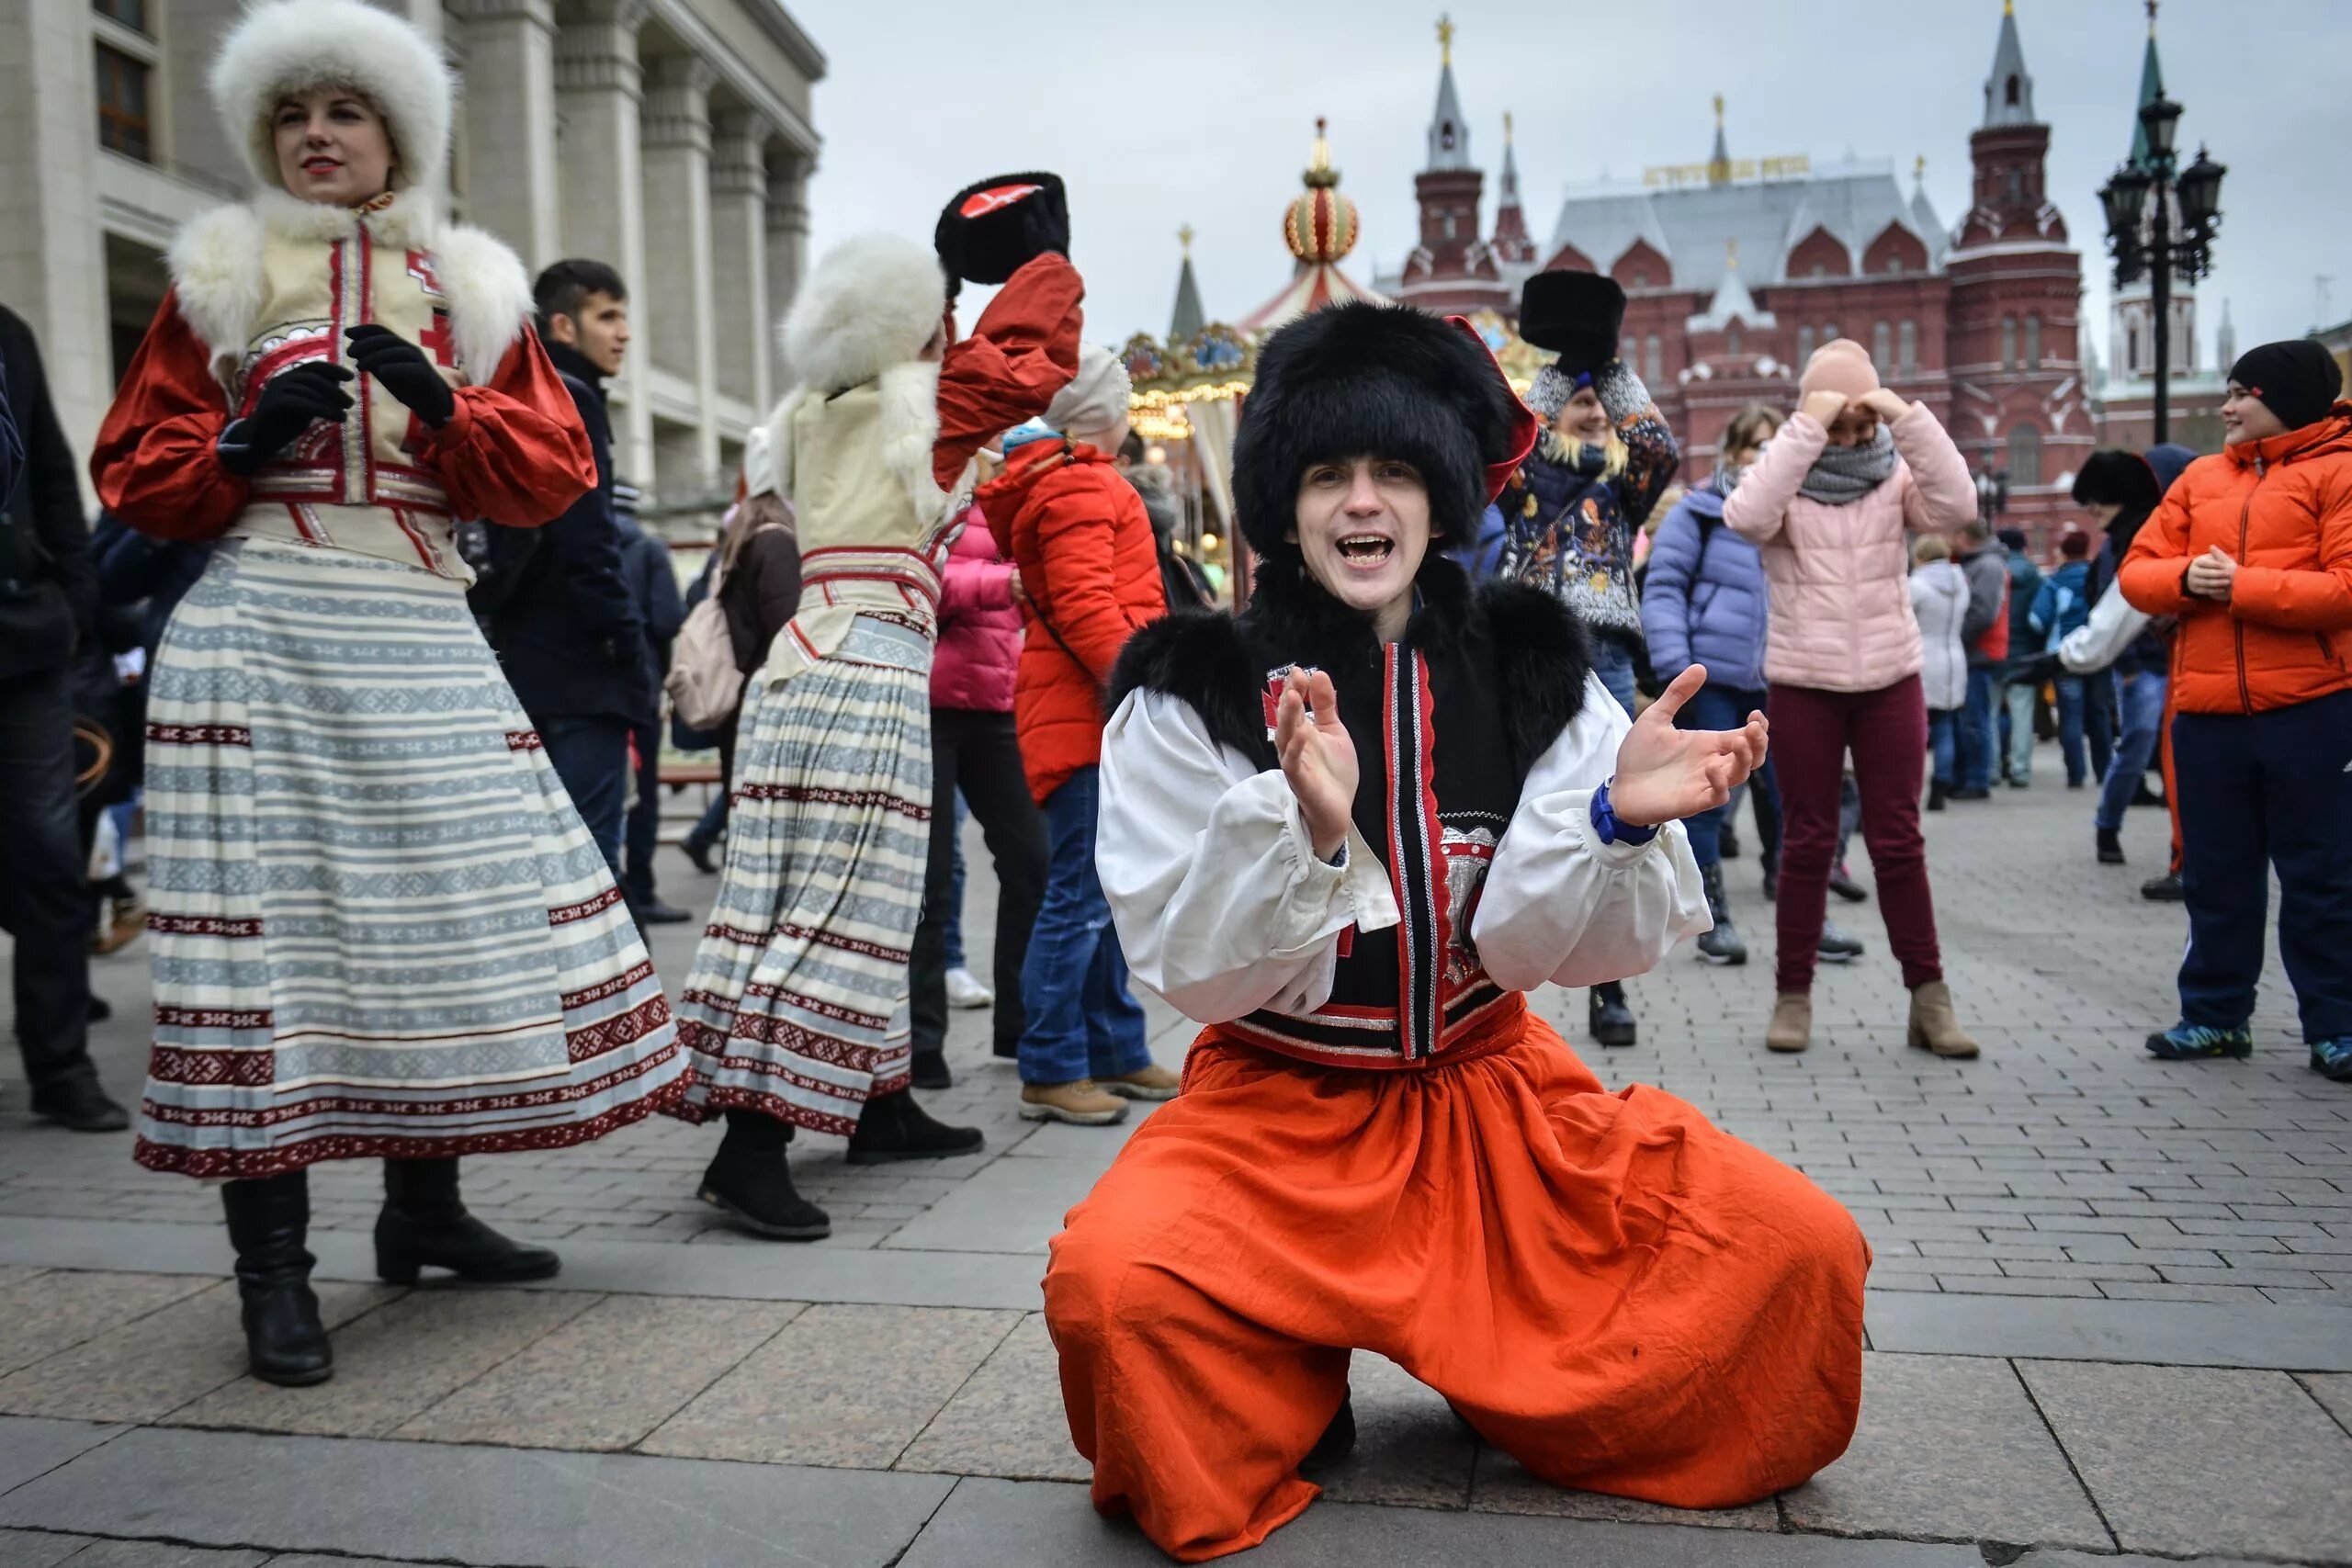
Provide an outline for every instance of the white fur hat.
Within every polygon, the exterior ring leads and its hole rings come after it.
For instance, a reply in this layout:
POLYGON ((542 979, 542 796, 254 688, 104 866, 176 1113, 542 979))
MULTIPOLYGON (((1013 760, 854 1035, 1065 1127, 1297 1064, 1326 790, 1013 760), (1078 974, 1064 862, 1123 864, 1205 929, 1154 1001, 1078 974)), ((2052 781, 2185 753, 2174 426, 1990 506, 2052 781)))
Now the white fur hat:
POLYGON ((780 329, 780 343, 788 367, 801 384, 823 393, 837 391, 872 380, 887 368, 915 360, 942 325, 946 303, 945 276, 931 247, 887 232, 853 236, 826 253, 805 280, 780 329))
POLYGON ((271 122, 272 111, 282 97, 326 87, 347 87, 363 95, 385 119, 395 152, 394 188, 437 187, 447 159, 455 84, 439 49, 413 25, 364 0, 268 0, 249 9, 226 37, 211 66, 209 85, 216 110, 232 144, 243 149, 253 176, 263 189, 281 189, 271 122))

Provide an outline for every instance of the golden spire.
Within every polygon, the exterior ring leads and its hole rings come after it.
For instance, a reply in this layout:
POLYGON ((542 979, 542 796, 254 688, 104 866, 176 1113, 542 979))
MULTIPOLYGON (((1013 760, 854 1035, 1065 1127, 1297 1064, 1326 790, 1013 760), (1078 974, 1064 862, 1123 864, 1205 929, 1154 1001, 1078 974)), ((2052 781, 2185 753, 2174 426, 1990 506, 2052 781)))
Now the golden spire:
POLYGON ((2150 39, 2154 39, 2156 35, 2158 0, 2145 0, 2145 8, 2148 19, 2148 30, 2150 39))
POLYGON ((1327 118, 1318 115, 1316 120, 1316 136, 1312 145, 1309 164, 1303 175, 1304 182, 1310 189, 1335 186, 1339 181, 1339 173, 1332 167, 1327 132, 1327 118))
POLYGON ((1713 96, 1713 104, 1716 123, 1719 128, 1723 125, 1725 104, 1725 100, 1723 95, 1717 94, 1713 96))
POLYGON ((1507 144, 1511 141, 1513 133, 1513 117, 1511 111, 1506 110, 1503 117, 1505 129, 1507 144))
POLYGON ((1915 182, 1924 182, 1924 172, 1928 162, 1924 154, 1917 154, 1915 159, 1915 182))
POLYGON ((1442 64, 1451 65, 1451 45, 1455 29, 1449 14, 1442 14, 1437 25, 1437 33, 1442 48, 1442 64))
POLYGON ((1735 273, 1737 269, 1737 243, 1736 239, 1726 241, 1726 269, 1735 273))
POLYGON ((2004 17, 2014 17, 2014 0, 2004 0, 2004 17))
POLYGON ((1195 231, 1187 223, 1181 226, 1177 233, 1184 254, 1189 256, 1190 246, 1195 235, 1195 231))

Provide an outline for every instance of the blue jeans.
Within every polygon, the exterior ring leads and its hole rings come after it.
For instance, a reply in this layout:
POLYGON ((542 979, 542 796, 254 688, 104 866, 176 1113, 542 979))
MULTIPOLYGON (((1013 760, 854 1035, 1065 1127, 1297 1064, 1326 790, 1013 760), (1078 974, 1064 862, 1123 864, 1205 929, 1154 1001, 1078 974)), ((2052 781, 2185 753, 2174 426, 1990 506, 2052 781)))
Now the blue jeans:
POLYGON ((1957 734, 1962 709, 1929 709, 1928 714, 1933 779, 1951 788, 1956 777, 1957 734))
POLYGON ((622 875, 620 854, 628 774, 628 725, 620 719, 598 716, 560 716, 537 725, 547 757, 618 885, 622 875))
POLYGON ((2062 752, 2069 786, 2079 786, 2086 777, 2104 778, 2110 759, 2113 698, 2111 679, 2104 671, 2087 675, 2062 673, 2054 678, 2062 752), (2089 759, 2087 773, 2085 761, 2085 739, 2088 739, 2089 759))
POLYGON ((2110 765, 2106 772, 2094 822, 2098 829, 2120 830, 2126 812, 2157 749, 2169 676, 2158 671, 2122 674, 2119 687, 2121 719, 2120 733, 2110 765))
POLYGON ((1022 997, 1027 1023, 1018 1046, 1018 1067, 1023 1083, 1046 1085, 1123 1076, 1150 1065, 1145 1016, 1128 990, 1127 970, 1094 863, 1100 767, 1088 764, 1059 785, 1044 804, 1049 843, 1047 883, 1022 972, 1022 997))
POLYGON ((966 883, 966 861, 961 846, 961 836, 967 811, 960 790, 953 797, 955 830, 951 845, 951 865, 943 931, 943 957, 945 969, 966 967, 961 921, 966 883))
MULTIPOLYGON (((1678 728, 1697 730, 1731 730, 1744 725, 1749 714, 1766 708, 1766 694, 1708 682, 1701 688, 1677 715, 1678 728)), ((1720 833, 1737 800, 1734 800, 1686 819, 1685 824, 1694 859, 1702 870, 1720 863, 1720 833)))
POLYGON ((1591 669, 1630 717, 1634 714, 1636 685, 1635 667, 1632 650, 1613 638, 1594 637, 1591 669))
POLYGON ((2010 680, 2003 689, 2004 707, 2001 721, 2002 744, 2007 755, 2006 772, 2011 781, 2030 780, 2036 737, 2035 725, 2035 700, 2041 682, 2030 678, 2010 680))
POLYGON ((1994 773, 1995 746, 1997 739, 1996 714, 1999 706, 2002 671, 1998 666, 1971 667, 1967 673, 1966 701, 1960 714, 1957 761, 1961 788, 1989 789, 1994 773))

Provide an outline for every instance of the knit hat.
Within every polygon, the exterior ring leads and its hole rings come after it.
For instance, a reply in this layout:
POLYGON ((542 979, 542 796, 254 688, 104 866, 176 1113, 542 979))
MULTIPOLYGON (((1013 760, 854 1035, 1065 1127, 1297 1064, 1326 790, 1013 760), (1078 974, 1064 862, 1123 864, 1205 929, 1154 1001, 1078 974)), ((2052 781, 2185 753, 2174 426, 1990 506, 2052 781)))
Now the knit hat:
POLYGON ((332 88, 353 90, 368 100, 384 120, 394 154, 393 189, 437 188, 447 164, 454 94, 453 79, 438 47, 413 24, 365 0, 277 0, 248 9, 228 32, 210 67, 209 92, 229 142, 242 151, 254 179, 266 190, 282 189, 273 130, 274 109, 281 98, 332 88))
POLYGON ((1824 344, 1808 358, 1799 381, 1800 400, 1820 390, 1838 393, 1851 403, 1880 389, 1882 384, 1868 353, 1860 343, 1840 337, 1824 344))
POLYGON ((2067 560, 2082 560, 2088 555, 2090 547, 2089 536, 2079 529, 2070 528, 2062 536, 2059 542, 2060 555, 2067 560))
POLYGON ((2148 459, 2136 453, 2122 449, 2098 449, 2089 455, 2074 481, 2071 491, 2074 501, 2082 505, 2102 504, 2152 510, 2161 499, 2161 487, 2148 459))
POLYGON ((1069 220, 1064 183, 1057 175, 1041 171, 991 176, 967 186, 948 201, 935 226, 934 245, 943 266, 951 277, 984 285, 1000 285, 1035 256, 1050 252, 1068 255, 1070 241, 1069 220))
POLYGON ((2313 340, 2302 339, 2263 344, 2244 353, 2231 368, 2229 378, 2256 397, 2276 414, 2287 429, 2293 430, 2316 423, 2326 415, 2342 389, 2342 373, 2328 352, 2313 340))
POLYGON ((1045 423, 1068 435, 1083 439, 1110 430, 1128 411, 1131 384, 1121 357, 1101 347, 1084 346, 1079 352, 1077 375, 1055 397, 1043 416, 1045 423))
POLYGON ((2013 526, 1998 529, 1996 536, 1999 543, 2007 549, 2022 551, 2027 547, 2027 536, 2022 529, 2013 526))
POLYGON ((1260 349, 1252 389, 1244 403, 1234 446, 1233 491, 1238 524, 1248 544, 1266 563, 1296 568, 1302 556, 1291 540, 1300 476, 1312 462, 1374 455, 1410 462, 1428 490, 1432 536, 1455 540, 1476 539, 1482 513, 1541 434, 1538 419, 1517 398, 1481 337, 1460 317, 1442 319, 1408 306, 1351 301, 1323 308, 1277 330, 1260 349))
POLYGON ((1617 355, 1626 300, 1623 288, 1607 276, 1586 272, 1549 271, 1530 275, 1522 287, 1518 330, 1524 342, 1557 353, 1555 367, 1567 380, 1569 394, 1617 355))

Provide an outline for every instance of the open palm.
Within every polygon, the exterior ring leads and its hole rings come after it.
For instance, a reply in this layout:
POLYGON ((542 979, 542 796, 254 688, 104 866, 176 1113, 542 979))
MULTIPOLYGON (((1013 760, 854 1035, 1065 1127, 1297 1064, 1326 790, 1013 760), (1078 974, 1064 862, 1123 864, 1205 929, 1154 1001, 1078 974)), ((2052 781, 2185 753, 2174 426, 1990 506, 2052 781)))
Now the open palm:
POLYGON ((1610 789, 1611 808, 1620 821, 1640 828, 1685 818, 1725 804, 1731 792, 1761 764, 1768 750, 1768 723, 1761 713, 1752 714, 1741 728, 1725 731, 1680 729, 1673 722, 1681 706, 1706 682, 1703 665, 1687 668, 1634 724, 1621 744, 1610 789))

